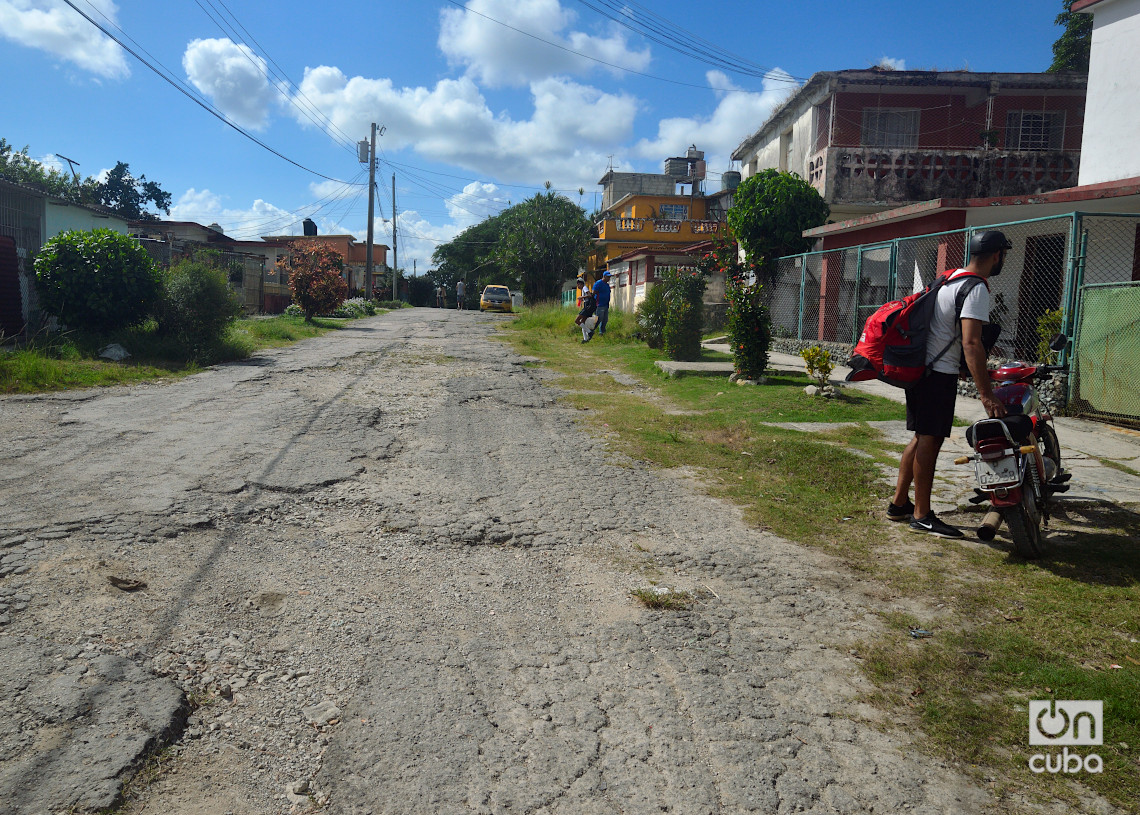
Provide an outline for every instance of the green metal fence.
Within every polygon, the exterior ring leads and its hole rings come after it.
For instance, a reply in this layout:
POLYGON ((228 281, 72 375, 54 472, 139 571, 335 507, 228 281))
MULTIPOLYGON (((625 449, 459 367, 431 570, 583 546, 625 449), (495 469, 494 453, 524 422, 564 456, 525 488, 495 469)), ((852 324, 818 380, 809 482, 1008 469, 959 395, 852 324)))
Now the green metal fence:
MULTIPOLYGON (((1081 357, 1105 352, 1110 365, 1128 348, 1133 358, 1119 361, 1118 370, 1126 370, 1140 355, 1136 342, 1140 307, 1117 287, 1110 289, 1120 304, 1105 312, 1106 325, 1079 333, 1078 322, 1089 309, 1100 310, 1108 293, 1094 293, 1098 286, 1140 281, 1140 214, 1094 214, 1076 213, 976 227, 780 258, 769 298, 774 336, 854 345, 868 315, 883 303, 922 289, 941 272, 967 264, 969 236, 978 231, 1000 228, 1014 244, 1001 275, 990 280, 991 320, 1003 328, 995 354, 1002 357, 1037 361, 1042 337, 1059 329, 1075 340, 1062 358, 1079 374, 1081 357), (1114 338, 1108 345, 1098 345, 1093 335, 1114 338), (1133 338, 1131 347, 1117 339, 1125 335, 1133 338)), ((1134 384, 1140 377, 1125 377, 1116 389, 1125 412, 1096 407, 1102 395, 1084 393, 1096 376, 1090 369, 1070 379, 1070 398, 1075 409, 1106 418, 1133 417, 1140 422, 1140 392, 1134 384)))
POLYGON ((1131 423, 1140 422, 1140 297, 1140 281, 1135 282, 1091 284, 1081 288, 1077 325, 1076 346, 1072 367, 1070 408, 1082 414, 1131 423))

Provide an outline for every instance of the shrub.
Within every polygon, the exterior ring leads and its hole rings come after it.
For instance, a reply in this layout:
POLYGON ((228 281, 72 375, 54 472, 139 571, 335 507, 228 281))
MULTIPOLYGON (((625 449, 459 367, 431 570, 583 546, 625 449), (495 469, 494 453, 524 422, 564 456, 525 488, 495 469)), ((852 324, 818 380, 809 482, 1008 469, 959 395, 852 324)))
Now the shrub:
POLYGON ((665 294, 666 290, 664 283, 658 283, 650 287, 643 299, 637 306, 635 315, 640 334, 650 348, 657 349, 662 348, 662 336, 664 327, 666 306, 665 294))
POLYGON ((277 262, 289 276, 289 283, 295 303, 302 308, 306 322, 310 322, 315 315, 331 313, 344 301, 349 287, 342 276, 343 268, 343 257, 333 249, 324 245, 315 243, 305 244, 300 242, 292 244, 290 254, 277 262))
POLYGON ((341 318, 349 318, 354 319, 368 316, 372 316, 376 314, 376 308, 372 302, 360 297, 356 297, 345 301, 333 311, 330 316, 341 318))
POLYGON ((834 364, 829 351, 818 345, 815 345, 802 350, 800 354, 805 362, 807 373, 821 388, 828 385, 830 375, 834 368, 834 364))
POLYGON ((241 313, 241 303, 229 286, 226 271, 201 260, 178 260, 163 276, 163 292, 156 311, 159 333, 176 339, 190 358, 200 362, 212 361, 228 329, 241 313))
POLYGON ((292 303, 286 307, 283 313, 285 316, 296 317, 304 317, 304 311, 300 306, 295 303, 292 303))
POLYGON ((1046 310, 1038 320, 1036 330, 1038 338, 1038 343, 1036 351, 1037 361, 1044 364, 1055 354, 1049 346, 1050 341, 1054 336, 1062 331, 1062 319, 1063 313, 1061 308, 1046 310))
POLYGON ((738 280, 728 280, 726 286, 726 296, 728 300, 728 326, 733 352, 735 373, 741 378, 755 380, 761 377, 768 363, 768 354, 770 343, 770 321, 767 307, 762 298, 762 286, 758 284, 747 285, 738 280))
POLYGON ((662 338, 663 348, 671 359, 689 361, 699 359, 701 351, 702 317, 702 297, 708 279, 698 270, 685 268, 670 268, 662 275, 662 284, 666 289, 665 296, 666 306, 662 338))
POLYGON ((138 324, 150 314, 161 292, 161 279, 157 267, 140 244, 127 236, 108 229, 98 229, 87 232, 71 231, 62 233, 49 240, 38 253, 34 265, 41 308, 67 326, 97 332, 110 332, 138 324))

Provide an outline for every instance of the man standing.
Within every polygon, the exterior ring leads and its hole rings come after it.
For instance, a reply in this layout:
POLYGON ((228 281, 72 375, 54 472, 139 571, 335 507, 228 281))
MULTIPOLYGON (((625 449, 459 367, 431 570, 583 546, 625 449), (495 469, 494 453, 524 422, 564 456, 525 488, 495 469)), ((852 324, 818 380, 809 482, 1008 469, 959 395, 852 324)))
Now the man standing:
POLYGON ((592 288, 595 298, 595 307, 598 320, 596 330, 600 335, 604 335, 608 321, 608 313, 611 295, 611 288, 609 282, 611 274, 607 269, 599 280, 595 282, 592 288))
POLYGON ((465 304, 464 300, 465 296, 465 281, 461 279, 456 282, 457 309, 465 309, 465 304))
POLYGON ((963 355, 988 417, 995 418, 1007 415, 1004 405, 995 398, 986 363, 986 350, 982 341, 982 327, 989 319, 990 299, 988 280, 1000 273, 1007 253, 1013 246, 1000 231, 987 231, 974 234, 970 240, 970 263, 951 274, 951 280, 938 291, 931 320, 927 345, 928 374, 906 391, 907 428, 915 434, 902 454, 895 493, 887 511, 888 519, 896 521, 910 520, 910 529, 955 538, 963 536, 962 531, 937 518, 930 505, 937 456, 952 427, 961 360, 963 355), (983 277, 983 283, 973 285, 963 300, 960 314, 956 314, 958 290, 972 278, 965 273, 983 277), (909 502, 909 493, 912 482, 914 486, 914 503, 909 502))

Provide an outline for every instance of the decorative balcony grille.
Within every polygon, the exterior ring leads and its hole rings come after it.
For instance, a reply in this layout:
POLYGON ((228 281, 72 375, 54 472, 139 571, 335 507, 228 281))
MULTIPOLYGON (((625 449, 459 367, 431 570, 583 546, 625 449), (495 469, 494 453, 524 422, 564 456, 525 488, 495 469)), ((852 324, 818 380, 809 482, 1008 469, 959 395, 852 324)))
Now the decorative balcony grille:
POLYGON ((887 150, 872 148, 828 148, 812 156, 808 163, 808 180, 830 201, 881 200, 913 201, 941 197, 979 197, 1031 194, 1077 185, 1080 154, 1032 151, 1013 152, 988 150, 958 151, 887 150))
POLYGON ((679 233, 682 221, 666 220, 654 220, 654 233, 679 233))
POLYGON ((716 221, 704 220, 696 220, 690 222, 693 234, 709 234, 718 232, 720 223, 716 221))

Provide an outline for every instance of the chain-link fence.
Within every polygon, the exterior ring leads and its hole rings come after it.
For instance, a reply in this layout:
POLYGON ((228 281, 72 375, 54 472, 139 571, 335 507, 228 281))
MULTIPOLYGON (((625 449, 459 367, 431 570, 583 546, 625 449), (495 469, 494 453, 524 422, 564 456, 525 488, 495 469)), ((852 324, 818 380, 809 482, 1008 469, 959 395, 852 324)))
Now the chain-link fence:
POLYGON ((263 256, 247 253, 221 251, 213 247, 191 241, 169 241, 136 237, 136 241, 144 248, 155 262, 165 268, 179 259, 198 257, 223 270, 226 274, 230 287, 239 297, 245 310, 251 312, 265 311, 265 260, 263 256))
POLYGON ((999 276, 990 278, 991 305, 990 320, 1003 328, 994 354, 1002 358, 1043 361, 1050 335, 1061 331, 1075 341, 1063 359, 1073 364, 1075 374, 1070 384, 1074 410, 1114 418, 1130 414, 1140 421, 1140 385, 1138 376, 1120 378, 1081 367, 1080 358, 1099 353, 1101 368, 1125 371, 1140 357, 1136 286, 1115 287, 1086 294, 1100 285, 1140 282, 1140 215, 1074 214, 1005 223, 779 258, 769 297, 774 337, 854 345, 867 317, 883 303, 922 290, 940 273, 966 265, 969 236, 978 231, 1000 228, 1014 245, 999 276), (1113 401, 1108 403, 1100 392, 1087 392, 1093 382, 1112 383, 1113 401), (1122 415, 1119 408, 1129 404, 1133 406, 1122 415), (1098 401, 1111 407, 1097 408, 1098 401))

